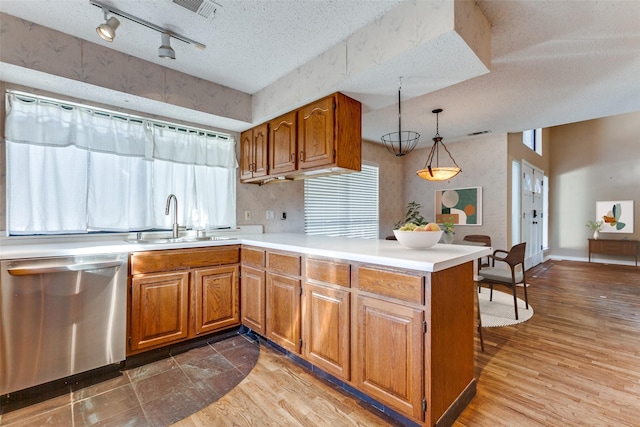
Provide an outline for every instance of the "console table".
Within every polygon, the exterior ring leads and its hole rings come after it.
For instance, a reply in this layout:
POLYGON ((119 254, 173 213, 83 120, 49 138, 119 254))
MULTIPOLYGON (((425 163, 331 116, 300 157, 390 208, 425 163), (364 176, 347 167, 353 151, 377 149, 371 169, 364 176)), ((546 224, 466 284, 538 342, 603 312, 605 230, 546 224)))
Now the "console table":
POLYGON ((595 253, 611 255, 634 256, 635 260, 635 265, 638 266, 638 240, 623 240, 601 239, 589 239, 589 262, 591 262, 591 254, 595 253))

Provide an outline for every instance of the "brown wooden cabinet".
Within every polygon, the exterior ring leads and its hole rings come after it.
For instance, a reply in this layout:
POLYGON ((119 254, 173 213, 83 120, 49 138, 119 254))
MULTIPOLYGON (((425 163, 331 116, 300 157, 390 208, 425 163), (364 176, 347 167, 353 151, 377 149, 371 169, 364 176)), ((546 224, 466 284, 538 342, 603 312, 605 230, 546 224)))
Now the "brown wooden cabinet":
POLYGON ((298 109, 298 143, 299 169, 303 171, 330 168, 346 169, 359 171, 361 167, 361 104, 339 92, 298 109))
POLYGON ((424 276, 415 272, 395 271, 367 266, 360 266, 357 273, 359 294, 357 299, 354 329, 356 336, 353 377, 357 388, 399 412, 417 420, 424 420, 423 401, 424 397, 425 337, 426 332, 425 311, 423 304, 424 276))
POLYGON ((357 350, 355 356, 354 380, 359 389, 384 404, 414 419, 423 420, 425 415, 422 409, 424 374, 424 310, 365 296, 359 296, 357 304, 357 350))
POLYGON ((473 280, 473 261, 435 272, 426 272, 256 247, 243 248, 242 275, 242 322, 257 332, 320 369, 421 425, 452 425, 457 417, 475 394, 476 381, 474 377, 475 286, 473 280), (265 299, 260 296, 263 282, 265 299))
POLYGON ((242 252, 241 293, 241 302, 242 324, 257 333, 262 335, 266 335, 266 284, 265 259, 265 250, 257 248, 243 247, 242 252))
POLYGON ((588 253, 590 263, 591 261, 592 254, 602 254, 618 256, 630 256, 634 258, 636 267, 638 264, 638 240, 610 239, 588 239, 589 243, 589 251, 588 253))
POLYGON ((302 329, 303 354, 306 360, 338 378, 345 380, 350 380, 351 354, 350 314, 351 306, 350 271, 350 264, 346 263, 308 257, 305 262, 305 281, 303 286, 302 329))
POLYGON ((297 136, 296 132, 297 126, 297 112, 293 111, 278 118, 274 119, 269 122, 269 175, 280 175, 289 173, 295 171, 297 167, 297 136))
POLYGON ((301 257, 297 254, 268 251, 266 260, 267 264, 266 283, 266 337, 292 353, 301 354, 301 329, 300 325, 301 319, 301 257))
POLYGON ((196 289, 192 293, 195 297, 194 305, 195 325, 193 336, 217 331, 240 324, 239 287, 238 266, 226 266, 203 269, 197 269, 192 272, 192 286, 196 289))
POLYGON ((130 254, 130 285, 128 329, 129 337, 128 354, 133 354, 174 343, 200 335, 240 325, 239 288, 239 273, 240 247, 235 245, 213 248, 181 249, 139 252, 130 254))
POLYGON ((252 181, 262 179, 268 175, 268 124, 265 123, 241 133, 240 181, 252 181))
POLYGON ((136 351, 154 348, 188 338, 189 272, 176 272, 174 273, 159 273, 143 274, 133 277, 132 281, 130 327, 130 351, 136 351))
POLYGON ((307 175, 314 175, 361 170, 362 120, 361 103, 338 92, 326 97, 295 110, 252 129, 246 131, 241 134, 241 182, 250 183, 261 183, 271 178, 282 177, 292 179, 303 177, 307 175), (262 153, 267 153, 259 149, 268 150, 269 155, 264 157, 264 168, 269 165, 266 171, 260 167, 261 163, 255 159, 262 153))

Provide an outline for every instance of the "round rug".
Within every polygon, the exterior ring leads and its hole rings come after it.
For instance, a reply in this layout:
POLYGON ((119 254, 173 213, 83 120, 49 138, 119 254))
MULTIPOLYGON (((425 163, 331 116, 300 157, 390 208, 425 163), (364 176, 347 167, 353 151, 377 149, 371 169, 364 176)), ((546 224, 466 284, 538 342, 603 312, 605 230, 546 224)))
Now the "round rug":
POLYGON ((478 294, 480 308, 482 327, 497 327, 513 325, 527 321, 533 316, 534 311, 530 303, 528 309, 525 308, 525 301, 519 298, 517 299, 519 320, 515 320, 515 312, 513 302, 513 295, 494 290, 493 295, 493 300, 489 302, 490 290, 486 288, 482 288, 481 293, 478 294))

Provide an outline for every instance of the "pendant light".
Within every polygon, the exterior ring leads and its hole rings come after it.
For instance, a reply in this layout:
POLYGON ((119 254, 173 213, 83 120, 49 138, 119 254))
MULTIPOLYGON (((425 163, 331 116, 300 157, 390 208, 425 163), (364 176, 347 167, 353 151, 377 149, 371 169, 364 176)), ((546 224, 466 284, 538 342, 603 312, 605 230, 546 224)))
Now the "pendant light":
POLYGON ((420 136, 419 133, 412 131, 402 131, 401 122, 401 76, 399 80, 398 99, 398 132, 394 132, 383 135, 381 139, 384 145, 390 153, 398 157, 404 156, 413 150, 416 146, 420 136))
POLYGON ((425 180, 436 181, 441 181, 448 180, 456 176, 461 170, 442 141, 442 138, 439 134, 439 124, 438 115, 444 110, 440 109, 436 109, 431 112, 435 114, 437 123, 435 137, 433 138, 434 144, 431 149, 424 168, 417 171, 417 175, 425 180), (439 166, 439 149, 441 145, 452 161, 454 166, 439 166), (435 156, 435 166, 433 165, 434 161, 435 156))

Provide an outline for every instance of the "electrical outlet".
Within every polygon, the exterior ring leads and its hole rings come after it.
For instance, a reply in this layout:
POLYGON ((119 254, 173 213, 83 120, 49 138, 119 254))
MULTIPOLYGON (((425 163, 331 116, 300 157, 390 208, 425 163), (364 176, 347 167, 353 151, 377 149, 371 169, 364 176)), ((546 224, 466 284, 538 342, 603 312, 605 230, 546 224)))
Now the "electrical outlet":
POLYGON ((245 212, 244 210, 244 217, 245 221, 250 221, 251 219, 251 211, 246 210, 245 212))
POLYGON ((269 220, 273 220, 274 218, 274 211, 270 210, 267 210, 266 213, 266 219, 269 220))

